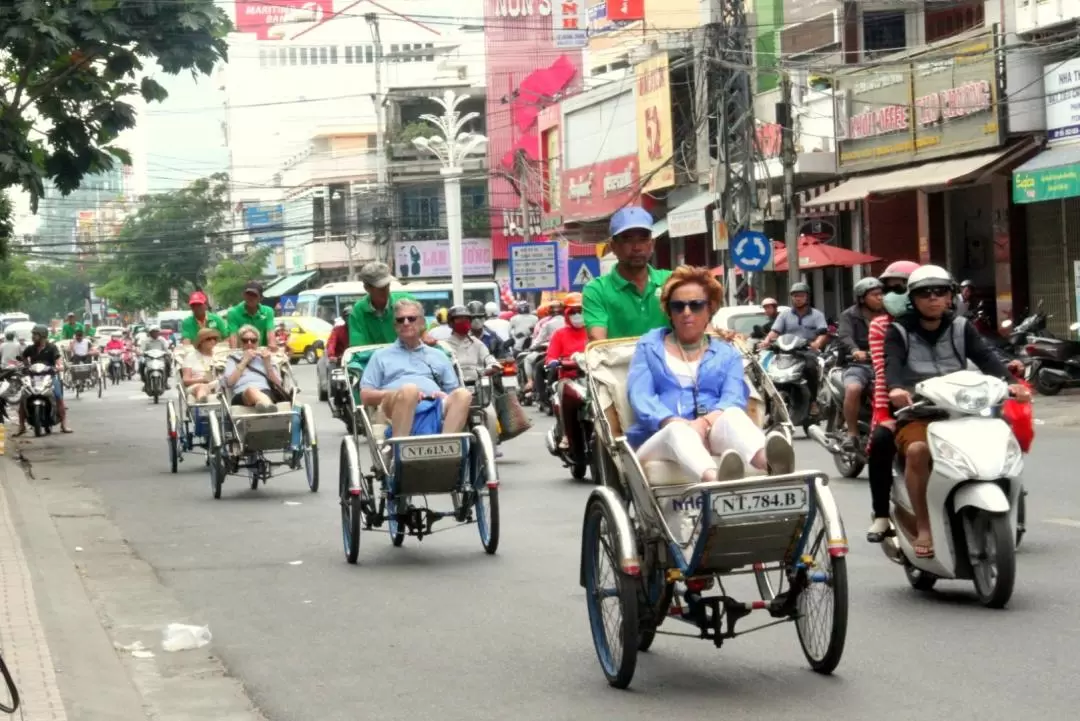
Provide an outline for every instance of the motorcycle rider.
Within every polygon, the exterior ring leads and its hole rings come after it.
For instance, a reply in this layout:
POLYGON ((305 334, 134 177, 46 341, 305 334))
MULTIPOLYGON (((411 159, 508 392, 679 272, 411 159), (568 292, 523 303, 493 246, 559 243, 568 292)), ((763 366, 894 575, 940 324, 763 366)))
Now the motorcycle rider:
MULTIPOLYGON (((446 342, 453 352, 462 374, 462 380, 467 384, 474 383, 483 375, 489 376, 501 371, 501 366, 490 350, 475 333, 475 317, 470 309, 464 306, 453 306, 448 313, 449 324, 452 330, 451 336, 446 342)), ((493 443, 498 443, 497 415, 492 403, 485 410, 486 425, 493 443)))
POLYGON ((452 334, 452 329, 449 324, 448 309, 444 307, 440 307, 435 314, 435 325, 429 331, 430 337, 437 341, 445 341, 449 339, 452 334))
POLYGON ((761 306, 767 318, 766 322, 755 328, 755 337, 764 338, 771 330, 779 314, 779 306, 777 300, 771 297, 767 297, 762 300, 761 306))
POLYGON ((817 397, 820 380, 820 366, 818 360, 819 353, 829 340, 827 319, 821 312, 810 305, 810 286, 804 282, 797 282, 792 285, 789 293, 792 304, 791 308, 778 315, 765 339, 759 345, 759 349, 768 348, 780 335, 791 334, 804 338, 810 345, 798 352, 805 361, 805 375, 811 400, 810 407, 811 416, 818 414, 817 397))
POLYGON ((466 307, 471 317, 470 325, 472 336, 481 341, 486 348, 493 354, 497 353, 499 349, 499 341, 497 336, 485 328, 486 311, 482 302, 477 300, 469 302, 466 307))
MULTIPOLYGON (((562 299, 553 299, 548 305, 549 315, 538 323, 534 332, 533 348, 549 345, 551 340, 555 333, 567 325, 564 313, 566 301, 581 304, 581 295, 577 293, 571 293, 562 299)), ((526 356, 526 368, 529 379, 525 389, 527 393, 535 389, 537 400, 542 403, 546 401, 547 386, 546 378, 541 370, 541 378, 537 376, 543 351, 537 351, 526 356)))
POLYGON ((969 317, 973 309, 974 283, 969 279, 965 279, 960 284, 959 295, 953 298, 954 311, 956 315, 969 317))
MULTIPOLYGON (((571 358, 574 354, 583 352, 588 342, 588 336, 584 326, 584 319, 581 301, 576 298, 566 300, 564 315, 566 319, 566 325, 554 333, 549 344, 545 359, 545 367, 550 370, 558 366, 561 360, 571 358)), ((562 432, 561 421, 559 414, 555 414, 555 437, 560 448, 567 448, 567 443, 562 432)))
POLYGON ((121 333, 113 333, 103 349, 107 352, 114 350, 121 351, 125 351, 126 347, 121 333))
POLYGON ((590 341, 619 338, 638 337, 656 328, 667 327, 669 321, 660 304, 661 290, 673 271, 654 268, 649 262, 654 250, 654 241, 652 235, 653 217, 641 207, 625 207, 616 212, 610 220, 611 249, 617 260, 614 269, 590 281, 583 290, 583 312, 586 330, 590 341))
POLYGON ((336 321, 328 337, 326 348, 326 352, 328 360, 335 367, 349 346, 349 332, 348 319, 351 312, 350 308, 346 307, 342 309, 342 317, 336 321))
MULTIPOLYGON (((885 377, 891 405, 898 410, 911 405, 914 386, 921 381, 965 369, 968 359, 983 372, 1009 382, 1013 380, 1007 368, 985 343, 971 323, 948 309, 954 283, 951 275, 940 266, 926 265, 911 273, 907 282, 912 310, 896 318, 887 331, 885 342, 885 377)), ((913 543, 916 556, 927 559, 934 557, 934 543, 931 533, 926 497, 927 484, 930 474, 931 456, 927 439, 927 419, 912 419, 899 425, 896 434, 897 450, 906 459, 905 480, 916 519, 917 537, 913 543)), ((1011 384, 1008 389, 1021 403, 1030 399, 1029 391, 1023 385, 1011 384)))
POLYGON ((514 353, 519 353, 525 350, 526 342, 530 339, 539 319, 532 311, 530 304, 525 301, 519 301, 515 307, 515 314, 509 321, 510 334, 514 341, 514 353))
POLYGON ((23 350, 22 344, 16 338, 16 333, 10 330, 5 333, 5 340, 0 346, 0 367, 5 368, 13 364, 18 362, 23 350))
POLYGON ((229 338, 229 328, 225 320, 215 313, 209 312, 207 296, 201 291, 194 291, 189 298, 189 306, 192 312, 180 322, 180 333, 183 345, 193 345, 199 330, 209 327, 218 331, 221 338, 229 338))
MULTIPOLYGON (((164 358, 166 367, 165 374, 166 389, 168 386, 168 382, 171 372, 171 356, 169 352, 169 345, 167 340, 161 336, 160 328, 156 325, 149 326, 147 337, 141 341, 139 351, 141 355, 145 355, 146 352, 152 350, 160 350, 165 352, 164 358)), ((146 366, 145 362, 140 362, 140 376, 143 383, 143 390, 146 391, 146 366)))
POLYGON ((869 324, 877 317, 885 312, 883 306, 883 284, 878 278, 868 277, 860 280, 854 287, 855 304, 842 312, 839 318, 837 339, 848 363, 844 370, 842 379, 844 390, 843 412, 847 433, 843 445, 844 451, 855 451, 858 441, 858 421, 864 391, 872 383, 873 373, 869 355, 869 324))
POLYGON ((510 322, 500 317, 498 304, 494 302, 489 302, 484 305, 486 315, 485 328, 495 335, 499 340, 501 344, 505 344, 510 338, 510 322))
MULTIPOLYGON (((62 368, 62 361, 60 351, 54 343, 48 341, 48 329, 42 325, 35 325, 32 331, 32 344, 23 351, 22 358, 28 367, 40 362, 54 369, 53 391, 62 433, 73 433, 67 424, 66 413, 66 408, 63 398, 63 389, 60 376, 62 368)), ((24 405, 20 403, 19 412, 19 427, 15 435, 20 436, 26 433, 26 417, 24 405)))

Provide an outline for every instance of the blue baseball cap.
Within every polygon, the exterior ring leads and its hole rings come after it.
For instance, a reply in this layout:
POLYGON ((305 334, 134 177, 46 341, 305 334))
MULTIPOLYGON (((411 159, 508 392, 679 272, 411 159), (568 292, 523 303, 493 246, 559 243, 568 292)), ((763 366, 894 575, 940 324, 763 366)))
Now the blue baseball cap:
POLYGON ((620 209, 612 216, 609 226, 609 234, 613 238, 629 230, 642 229, 651 233, 654 221, 650 213, 640 207, 632 206, 620 209))

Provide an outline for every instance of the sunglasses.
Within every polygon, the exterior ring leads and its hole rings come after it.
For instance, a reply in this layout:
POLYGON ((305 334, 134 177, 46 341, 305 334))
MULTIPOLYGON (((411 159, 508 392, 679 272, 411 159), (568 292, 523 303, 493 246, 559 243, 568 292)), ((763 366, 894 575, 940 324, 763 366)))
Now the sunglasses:
POLYGON ((395 318, 395 322, 400 325, 411 324, 417 322, 418 316, 413 315, 411 316, 403 316, 395 318))
POLYGON ((259 339, 252 337, 244 337, 246 338, 241 338, 241 342, 246 344, 250 343, 251 344, 257 344, 259 339))
POLYGON ((943 298, 951 296, 951 289, 945 288, 928 288, 918 290, 913 293, 915 297, 924 299, 929 298, 943 298))
POLYGON ((708 301, 704 300, 697 299, 688 301, 669 301, 668 305, 670 310, 674 314, 682 314, 688 309, 694 314, 700 313, 708 307, 708 301))

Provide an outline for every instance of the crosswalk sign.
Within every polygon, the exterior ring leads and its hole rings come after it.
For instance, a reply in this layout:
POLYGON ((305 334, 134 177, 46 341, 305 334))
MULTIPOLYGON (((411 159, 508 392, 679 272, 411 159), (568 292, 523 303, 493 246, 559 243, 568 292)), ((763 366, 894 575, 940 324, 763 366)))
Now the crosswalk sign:
POLYGON ((599 259, 592 257, 569 258, 568 269, 571 289, 577 291, 582 290, 587 283, 600 275, 600 263, 599 259))
POLYGON ((283 315, 287 315, 296 311, 298 296, 294 295, 280 296, 279 302, 281 307, 281 311, 283 315))

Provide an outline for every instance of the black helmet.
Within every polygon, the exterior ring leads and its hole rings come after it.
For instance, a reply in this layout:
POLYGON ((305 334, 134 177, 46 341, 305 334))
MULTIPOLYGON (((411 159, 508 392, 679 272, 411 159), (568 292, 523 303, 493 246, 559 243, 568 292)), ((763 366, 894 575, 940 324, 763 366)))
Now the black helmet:
POLYGON ((477 300, 472 300, 467 305, 468 314, 473 317, 486 318, 486 313, 484 303, 477 300))
POLYGON ((470 317, 473 315, 467 307, 461 305, 457 305, 450 308, 447 314, 448 320, 458 317, 470 317))
POLYGON ((32 327, 32 335, 38 335, 48 337, 48 330, 46 326, 39 324, 32 327))
POLYGON ((518 314, 529 314, 531 310, 530 304, 526 301, 517 301, 515 309, 518 314))

